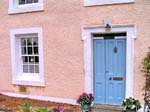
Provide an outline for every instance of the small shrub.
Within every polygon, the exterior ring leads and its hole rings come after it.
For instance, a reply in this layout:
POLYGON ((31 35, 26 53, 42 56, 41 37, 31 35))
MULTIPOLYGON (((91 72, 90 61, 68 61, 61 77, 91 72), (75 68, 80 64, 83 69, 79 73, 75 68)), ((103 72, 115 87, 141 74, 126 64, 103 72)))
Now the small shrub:
POLYGON ((145 104, 144 104, 146 108, 147 106, 148 111, 146 112, 150 112, 150 46, 149 48, 149 52, 148 52, 146 57, 144 58, 142 63, 143 67, 141 71, 144 73, 145 79, 145 84, 143 90, 144 88, 145 92, 143 95, 144 95, 144 100, 145 104))
POLYGON ((123 106, 125 110, 136 111, 138 111, 141 107, 141 105, 138 99, 137 101, 135 98, 130 97, 128 98, 127 98, 123 101, 122 106, 123 106))
POLYGON ((37 109, 39 110, 35 110, 35 112, 50 112, 46 109, 37 109))
POLYGON ((31 105, 30 103, 24 103, 20 105, 20 111, 18 112, 32 112, 31 105))

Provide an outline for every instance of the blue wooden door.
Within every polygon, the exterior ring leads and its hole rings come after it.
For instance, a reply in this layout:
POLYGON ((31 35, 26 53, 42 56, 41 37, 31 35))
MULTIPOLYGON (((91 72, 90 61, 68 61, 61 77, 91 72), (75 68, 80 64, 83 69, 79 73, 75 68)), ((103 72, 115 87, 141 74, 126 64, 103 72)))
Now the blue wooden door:
POLYGON ((126 44, 124 39, 120 39, 114 40, 116 39, 104 40, 100 40, 96 39, 95 41, 94 39, 94 91, 95 103, 102 104, 120 105, 123 100, 125 96, 125 84, 126 58, 126 44))
POLYGON ((105 92, 106 94, 105 89, 105 41, 103 40, 94 40, 94 89, 95 87, 94 91, 94 95, 95 103, 100 103, 104 104, 105 102, 105 96, 106 96, 105 92))

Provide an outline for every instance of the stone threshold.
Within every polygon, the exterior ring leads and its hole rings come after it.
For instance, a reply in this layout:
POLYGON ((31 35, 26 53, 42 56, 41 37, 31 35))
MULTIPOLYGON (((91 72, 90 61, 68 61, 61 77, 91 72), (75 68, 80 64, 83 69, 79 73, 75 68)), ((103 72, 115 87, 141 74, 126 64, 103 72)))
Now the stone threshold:
POLYGON ((124 112, 124 108, 122 106, 110 105, 94 104, 93 107, 94 112, 124 112))

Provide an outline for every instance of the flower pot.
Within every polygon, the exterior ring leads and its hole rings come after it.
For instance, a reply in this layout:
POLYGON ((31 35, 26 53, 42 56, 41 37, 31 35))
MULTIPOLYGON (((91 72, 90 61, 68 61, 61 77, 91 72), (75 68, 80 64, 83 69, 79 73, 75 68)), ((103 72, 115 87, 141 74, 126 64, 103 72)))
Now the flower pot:
POLYGON ((90 112, 91 110, 91 105, 85 105, 81 106, 81 108, 82 112, 90 112))
POLYGON ((127 110, 124 112, 137 112, 134 110, 127 110))

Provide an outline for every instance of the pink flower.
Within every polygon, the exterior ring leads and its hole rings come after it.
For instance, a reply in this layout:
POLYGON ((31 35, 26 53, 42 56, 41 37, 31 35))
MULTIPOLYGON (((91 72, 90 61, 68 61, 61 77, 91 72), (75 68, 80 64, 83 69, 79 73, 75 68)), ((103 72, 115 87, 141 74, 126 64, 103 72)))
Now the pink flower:
POLYGON ((94 100, 94 98, 92 94, 91 93, 89 94, 90 98, 94 100))
POLYGON ((81 100, 82 96, 80 95, 77 100, 78 104, 80 100, 81 100))
POLYGON ((79 105, 91 104, 92 104, 92 103, 94 99, 93 95, 90 93, 90 94, 83 92, 82 95, 79 96, 77 100, 77 103, 81 104, 79 105))

